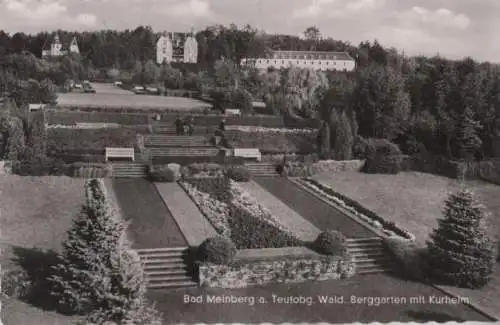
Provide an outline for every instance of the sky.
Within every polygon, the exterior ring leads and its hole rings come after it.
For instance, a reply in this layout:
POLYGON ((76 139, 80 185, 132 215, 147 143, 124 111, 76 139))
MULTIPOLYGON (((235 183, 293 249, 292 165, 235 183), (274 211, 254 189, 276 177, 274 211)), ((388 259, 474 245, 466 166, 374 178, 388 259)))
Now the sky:
POLYGON ((18 32, 32 33, 59 29, 70 30, 133 29, 140 25, 149 25, 156 31, 168 31, 183 32, 202 29, 209 25, 234 23, 239 26, 249 24, 266 32, 299 35, 309 26, 317 26, 323 36, 350 42, 356 45, 365 40, 372 41, 376 39, 384 46, 394 47, 410 55, 440 55, 454 59, 469 56, 480 61, 500 62, 500 44, 494 37, 494 31, 500 29, 500 0, 0 0, 0 29, 11 33, 18 32))

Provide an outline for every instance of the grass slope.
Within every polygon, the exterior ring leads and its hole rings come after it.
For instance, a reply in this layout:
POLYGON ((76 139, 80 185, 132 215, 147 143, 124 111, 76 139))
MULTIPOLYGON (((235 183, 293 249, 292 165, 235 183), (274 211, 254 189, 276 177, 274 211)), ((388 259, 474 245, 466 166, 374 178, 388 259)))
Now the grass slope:
MULTIPOLYGON (((2 245, 1 263, 3 268, 16 267, 10 259, 14 257, 11 247, 22 247, 28 249, 35 248, 59 250, 66 237, 66 232, 71 226, 73 217, 78 213, 84 201, 84 180, 65 177, 23 177, 8 175, 0 175, 0 194, 2 245)), ((29 324, 50 325, 69 324, 74 318, 61 315, 54 312, 48 312, 15 299, 7 299, 3 298, 2 319, 6 325, 29 324)))
POLYGON ((257 177, 254 180, 265 189, 277 198, 282 201, 319 229, 324 230, 330 229, 340 231, 346 236, 352 238, 363 238, 376 236, 375 234, 339 211, 284 178, 276 177, 257 177))

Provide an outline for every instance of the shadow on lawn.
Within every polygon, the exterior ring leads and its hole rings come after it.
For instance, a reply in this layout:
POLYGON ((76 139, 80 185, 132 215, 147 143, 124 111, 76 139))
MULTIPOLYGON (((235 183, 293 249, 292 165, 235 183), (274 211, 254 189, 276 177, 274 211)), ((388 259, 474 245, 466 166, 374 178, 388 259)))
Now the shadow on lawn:
POLYGON ((411 310, 406 312, 408 316, 418 322, 436 322, 440 323, 451 322, 451 321, 456 322, 465 322, 466 320, 453 316, 444 313, 428 311, 419 311, 411 310))
POLYGON ((59 263, 58 254, 52 250, 44 250, 36 248, 12 247, 13 256, 12 260, 23 274, 23 278, 15 280, 12 286, 28 286, 21 289, 19 296, 21 300, 34 306, 47 310, 56 310, 56 304, 54 300, 50 298, 49 292, 51 286, 47 279, 52 273, 52 267, 59 263))

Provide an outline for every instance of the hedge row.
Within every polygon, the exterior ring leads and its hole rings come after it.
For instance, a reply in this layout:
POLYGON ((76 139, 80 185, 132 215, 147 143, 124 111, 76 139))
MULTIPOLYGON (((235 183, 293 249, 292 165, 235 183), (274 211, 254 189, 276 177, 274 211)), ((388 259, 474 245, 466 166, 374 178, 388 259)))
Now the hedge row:
POLYGON ((148 124, 151 118, 148 114, 141 114, 137 113, 135 114, 121 113, 99 112, 73 112, 50 110, 46 112, 47 118, 47 123, 50 125, 74 125, 77 123, 115 123, 123 125, 143 125, 148 124))
POLYGON ((56 128, 48 129, 48 135, 47 148, 49 153, 59 154, 66 153, 82 153, 95 154, 108 147, 134 147, 137 140, 137 134, 141 133, 142 129, 130 127, 122 127, 120 128, 90 129, 76 129, 56 128))
POLYGON ((224 137, 229 147, 236 148, 259 148, 262 154, 296 154, 309 155, 315 153, 317 144, 316 138, 316 134, 312 133, 305 133, 301 134, 293 133, 271 132, 245 132, 234 130, 225 133, 224 137))

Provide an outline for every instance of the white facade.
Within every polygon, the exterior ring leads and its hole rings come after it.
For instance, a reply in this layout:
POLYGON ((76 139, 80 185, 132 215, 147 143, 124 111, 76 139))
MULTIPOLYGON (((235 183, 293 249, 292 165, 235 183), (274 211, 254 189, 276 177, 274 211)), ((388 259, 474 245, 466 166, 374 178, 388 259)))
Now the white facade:
POLYGON ((326 52, 304 51, 275 51, 270 57, 264 58, 250 58, 241 60, 242 65, 252 65, 259 69, 267 70, 269 68, 276 68, 276 69, 293 67, 326 71, 326 70, 349 71, 353 71, 355 68, 355 60, 346 53, 342 52, 326 52))
POLYGON ((189 36, 186 40, 186 41, 184 45, 184 62, 187 63, 197 63, 198 61, 198 44, 196 40, 193 36, 189 36))
POLYGON ((170 63, 172 60, 173 51, 171 39, 165 36, 161 36, 158 40, 156 46, 156 62, 159 64, 166 63, 170 63))
POLYGON ((69 53, 75 53, 79 54, 80 53, 76 37, 73 37, 72 41, 68 47, 69 50, 63 50, 63 44, 62 44, 58 35, 56 35, 53 41, 50 46, 50 50, 43 50, 42 53, 42 57, 59 57, 65 55, 69 53))
POLYGON ((173 34, 175 34, 171 33, 169 35, 165 34, 159 38, 156 44, 156 61, 158 64, 174 62, 197 63, 198 59, 198 44, 195 38, 191 35, 186 37, 183 44, 178 42, 180 42, 179 38, 175 39, 176 44, 175 45, 176 50, 174 54, 173 34), (182 53, 178 53, 180 48, 182 53))

